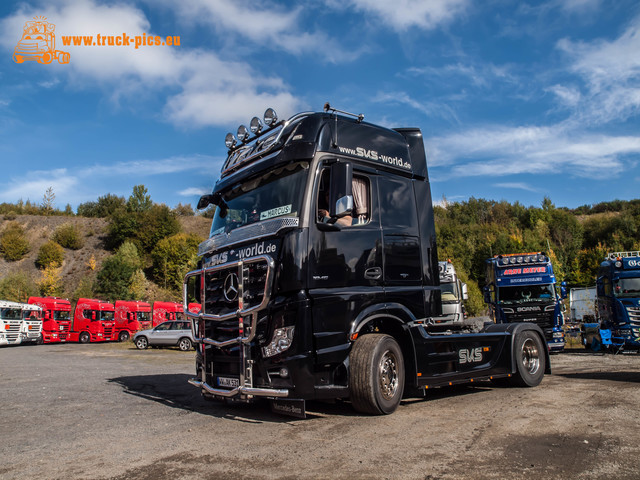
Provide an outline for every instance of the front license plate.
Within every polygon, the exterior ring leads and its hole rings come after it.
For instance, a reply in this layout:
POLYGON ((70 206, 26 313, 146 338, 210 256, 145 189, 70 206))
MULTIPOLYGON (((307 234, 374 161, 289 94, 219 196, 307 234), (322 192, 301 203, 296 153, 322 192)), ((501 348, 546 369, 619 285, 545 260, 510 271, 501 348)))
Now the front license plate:
POLYGON ((229 387, 234 388, 239 386, 239 379, 237 378, 225 377, 219 377, 217 378, 218 384, 218 386, 225 387, 229 387))

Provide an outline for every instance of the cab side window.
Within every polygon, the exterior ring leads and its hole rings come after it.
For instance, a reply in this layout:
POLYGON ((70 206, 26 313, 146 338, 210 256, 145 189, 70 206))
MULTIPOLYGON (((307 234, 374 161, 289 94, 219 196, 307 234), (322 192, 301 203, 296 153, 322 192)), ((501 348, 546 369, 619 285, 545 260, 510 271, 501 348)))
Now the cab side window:
MULTIPOLYGON (((363 175, 358 174, 354 174, 352 181, 352 191, 354 204, 352 214, 341 218, 334 222, 341 227, 348 227, 367 224, 371 218, 371 183, 369 178, 363 175)), ((317 206, 317 222, 331 223, 329 215, 330 169, 325 169, 322 173, 318 191, 317 206)))

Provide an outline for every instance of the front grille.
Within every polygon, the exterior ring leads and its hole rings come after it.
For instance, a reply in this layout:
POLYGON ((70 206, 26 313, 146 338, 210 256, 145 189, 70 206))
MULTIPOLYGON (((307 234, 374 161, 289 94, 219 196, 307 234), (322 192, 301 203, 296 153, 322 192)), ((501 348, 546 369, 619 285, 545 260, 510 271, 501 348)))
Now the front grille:
POLYGON ((12 342, 17 341, 20 335, 21 322, 8 322, 5 326, 5 335, 8 341, 12 342))
POLYGON ((205 273, 205 302, 204 313, 220 316, 234 314, 240 307, 240 295, 242 295, 242 309, 246 310, 260 305, 264 299, 268 268, 267 259, 260 259, 251 263, 243 264, 241 273, 237 265, 226 268, 205 273))
POLYGON ((533 323, 537 325, 544 330, 548 328, 553 328, 554 324, 553 319, 553 312, 536 312, 534 313, 530 312, 528 313, 517 313, 508 315, 508 321, 511 323, 516 322, 520 322, 533 323))
POLYGON ((110 339, 112 335, 113 331, 113 327, 109 326, 105 326, 103 329, 104 330, 103 333, 105 339, 110 339))
POLYGON ((628 306, 626 308, 631 323, 640 325, 640 307, 636 307, 628 306))

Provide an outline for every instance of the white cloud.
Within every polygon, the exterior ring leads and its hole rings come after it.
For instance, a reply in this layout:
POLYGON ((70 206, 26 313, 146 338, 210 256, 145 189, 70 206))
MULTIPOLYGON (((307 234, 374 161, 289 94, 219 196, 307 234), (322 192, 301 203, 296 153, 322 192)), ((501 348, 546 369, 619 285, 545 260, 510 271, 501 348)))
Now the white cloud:
POLYGON ((572 107, 577 106, 580 102, 582 97, 579 89, 573 87, 569 87, 561 85, 554 85, 546 89, 555 94, 562 103, 567 106, 572 107))
POLYGON ((603 178, 603 171, 610 172, 624 171, 626 155, 640 155, 640 137, 595 135, 588 133, 580 133, 564 128, 561 124, 548 127, 522 127, 518 128, 496 127, 478 128, 447 136, 427 139, 426 144, 431 167, 448 169, 450 177, 487 176, 493 177, 520 174, 568 174, 580 177, 603 178))
POLYGON ((58 49, 70 52, 71 58, 69 65, 49 64, 50 72, 57 76, 52 80, 43 80, 45 87, 62 75, 67 75, 72 86, 79 89, 101 87, 116 101, 125 99, 129 102, 150 92, 175 92, 168 95, 164 111, 170 121, 184 128, 214 125, 228 125, 230 121, 246 121, 260 112, 259 106, 269 106, 291 113, 302 107, 283 80, 273 75, 258 74, 248 65, 241 62, 224 60, 211 51, 190 49, 184 46, 123 47, 111 46, 62 46, 62 35, 122 35, 123 32, 130 36, 146 34, 165 36, 176 32, 156 32, 142 10, 133 6, 121 4, 101 4, 94 0, 60 0, 38 9, 24 5, 15 14, 0 20, 0 28, 5 34, 0 39, 6 47, 12 49, 20 38, 24 22, 36 15, 42 15, 55 24, 58 49))
POLYGON ((419 101, 411 97, 406 92, 379 92, 372 100, 372 102, 392 104, 399 104, 408 106, 424 114, 429 117, 441 117, 452 123, 459 124, 460 122, 454 109, 447 105, 442 103, 428 102, 419 101))
POLYGON ((628 27, 618 38, 611 41, 600 40, 589 43, 585 42, 574 42, 568 39, 564 39, 558 42, 557 47, 572 59, 570 69, 584 79, 587 92, 576 115, 576 121, 594 124, 602 124, 619 120, 625 120, 636 115, 640 109, 640 43, 640 15, 631 20, 628 27))
POLYGON ((47 188, 52 187, 56 197, 56 205, 64 205, 68 203, 75 205, 90 200, 94 200, 97 196, 108 193, 119 194, 121 193, 103 191, 109 177, 121 180, 134 178, 139 183, 152 176, 167 175, 174 175, 181 172, 194 171, 219 171, 223 159, 202 155, 192 156, 182 156, 156 160, 142 160, 103 165, 92 165, 71 170, 65 168, 48 170, 28 171, 22 176, 10 178, 6 183, 0 185, 0 201, 7 202, 15 202, 21 198, 39 202, 47 188))
POLYGON ((179 195, 184 196, 200 196, 205 194, 210 193, 211 189, 203 188, 192 187, 185 189, 178 192, 179 195))
POLYGON ((533 192, 538 192, 538 189, 526 183, 520 182, 506 182, 502 183, 496 183, 492 185, 497 188, 501 188, 518 189, 533 192))
POLYGON ((435 0, 423 1, 401 0, 392 1, 386 0, 324 0, 328 5, 338 8, 350 7, 374 16, 381 22, 390 26, 397 31, 404 31, 410 28, 415 27, 426 30, 432 30, 450 23, 456 18, 464 14, 471 3, 467 0, 435 0))
MULTIPOLYGON (((176 12, 186 25, 197 24, 211 26, 226 36, 232 34, 268 49, 278 49, 294 55, 301 55, 307 53, 322 57, 331 62, 341 62, 350 61, 361 55, 365 48, 344 50, 334 38, 321 31, 305 31, 302 18, 309 6, 290 7, 269 2, 262 5, 244 0, 183 0, 179 2, 172 0, 161 0, 162 4, 176 12)), ((159 0, 147 0, 155 6, 159 0)))

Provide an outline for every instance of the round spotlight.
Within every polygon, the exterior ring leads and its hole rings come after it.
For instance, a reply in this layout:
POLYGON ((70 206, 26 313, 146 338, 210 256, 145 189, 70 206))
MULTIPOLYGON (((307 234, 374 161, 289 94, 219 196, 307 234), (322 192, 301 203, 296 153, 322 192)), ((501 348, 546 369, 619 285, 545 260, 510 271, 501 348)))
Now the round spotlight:
POLYGON ((257 134, 261 131, 263 126, 261 120, 257 117, 253 117, 251 120, 250 125, 250 129, 252 133, 257 134))
POLYGON ((277 115, 274 109, 270 108, 269 108, 265 111, 264 116, 264 124, 270 127, 276 124, 278 120, 277 115))
POLYGON ((615 267, 617 268, 621 268, 622 266, 622 262, 620 261, 616 261, 615 263, 615 267))
POLYGON ((516 258, 515 257, 511 257, 510 259, 510 263, 513 264, 517 263, 516 262, 516 258))
POLYGON ((238 128, 237 133, 238 141, 243 142, 245 142, 249 137, 249 132, 245 125, 240 125, 238 128))
POLYGON ((540 262, 544 262, 546 261, 546 257, 543 255, 539 255, 538 260, 540 262))
POLYGON ((233 134, 231 133, 227 133, 225 137, 225 145, 228 147, 226 148, 231 148, 236 145, 236 140, 233 134))
POLYGON ((524 262, 523 261, 523 257, 521 256, 520 256, 517 258, 517 262, 520 263, 524 262))
POLYGON ((531 261, 531 257, 529 256, 525 256, 524 258, 524 262, 527 263, 529 263, 531 261))

